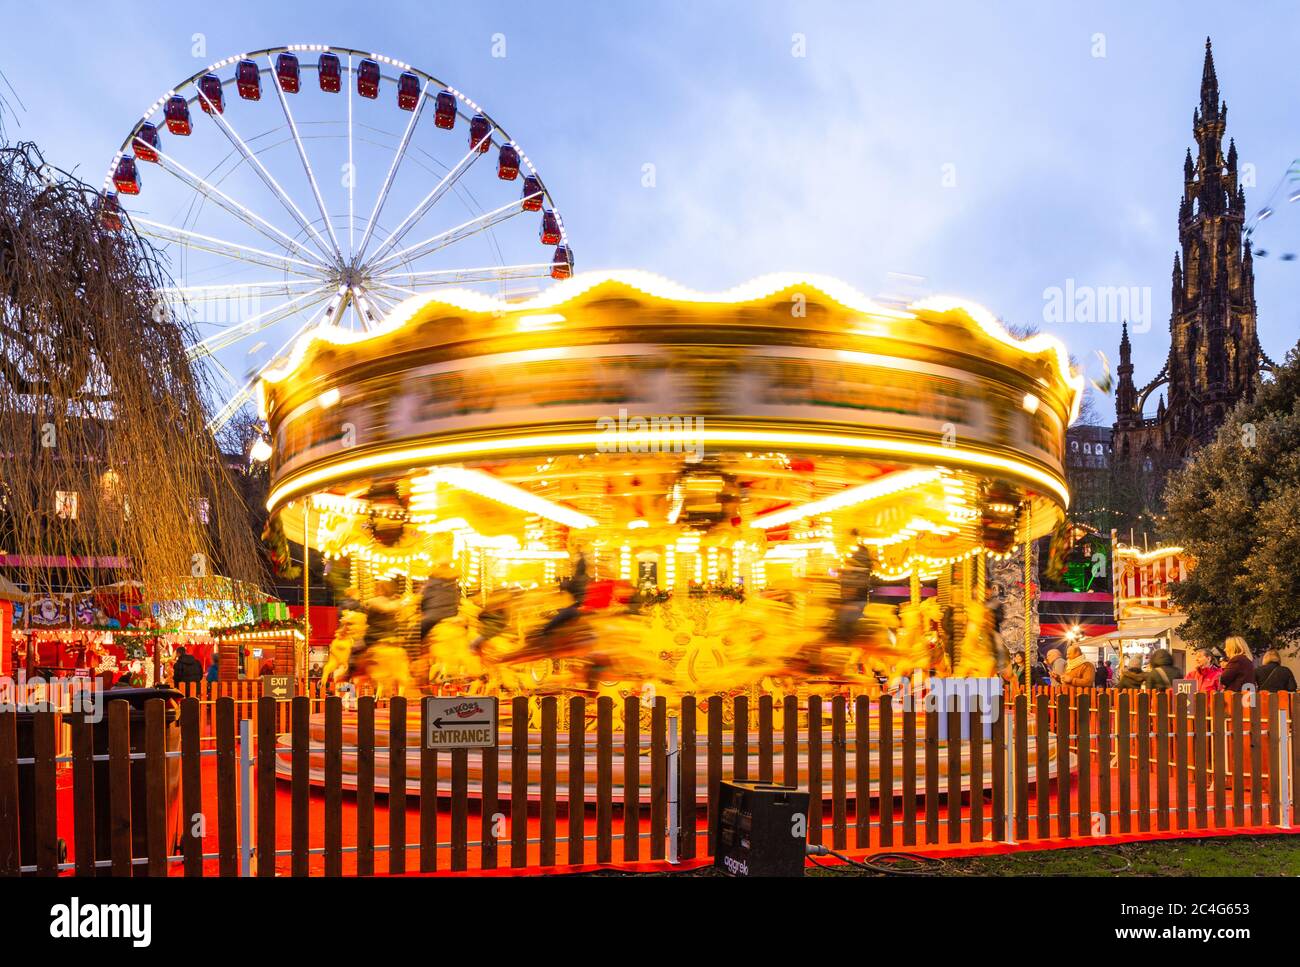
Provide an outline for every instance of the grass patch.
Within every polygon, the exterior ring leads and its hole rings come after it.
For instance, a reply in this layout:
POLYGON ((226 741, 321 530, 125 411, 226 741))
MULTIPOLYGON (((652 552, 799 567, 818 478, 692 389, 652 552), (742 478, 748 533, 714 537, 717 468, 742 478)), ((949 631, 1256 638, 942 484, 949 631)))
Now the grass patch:
MULTIPOLYGON (((1300 838, 1289 836, 1236 836, 1212 839, 1158 841, 1109 846, 1067 848, 945 860, 935 871, 940 876, 1123 876, 1186 877, 1225 876, 1300 876, 1300 838)), ((854 867, 808 870, 810 876, 876 875, 854 867)))

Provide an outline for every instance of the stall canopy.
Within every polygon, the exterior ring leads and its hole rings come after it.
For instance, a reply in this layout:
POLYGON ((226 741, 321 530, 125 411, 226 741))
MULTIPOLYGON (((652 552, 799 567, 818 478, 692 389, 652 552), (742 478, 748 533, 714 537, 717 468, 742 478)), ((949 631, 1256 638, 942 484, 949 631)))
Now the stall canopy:
POLYGON ((1085 646, 1098 646, 1124 640, 1146 639, 1163 637, 1170 631, 1182 624, 1186 619, 1186 615, 1171 615, 1162 617, 1154 617, 1131 623, 1112 632, 1079 640, 1078 644, 1085 646))

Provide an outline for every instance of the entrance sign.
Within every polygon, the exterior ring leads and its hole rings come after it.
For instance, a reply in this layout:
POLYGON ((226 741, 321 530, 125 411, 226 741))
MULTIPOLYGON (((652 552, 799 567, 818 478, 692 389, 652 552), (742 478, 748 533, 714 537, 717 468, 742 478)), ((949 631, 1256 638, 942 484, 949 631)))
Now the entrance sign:
POLYGON ((452 697, 429 697, 425 699, 425 747, 429 749, 443 749, 494 748, 497 743, 498 704, 496 697, 478 696, 456 696, 452 697))

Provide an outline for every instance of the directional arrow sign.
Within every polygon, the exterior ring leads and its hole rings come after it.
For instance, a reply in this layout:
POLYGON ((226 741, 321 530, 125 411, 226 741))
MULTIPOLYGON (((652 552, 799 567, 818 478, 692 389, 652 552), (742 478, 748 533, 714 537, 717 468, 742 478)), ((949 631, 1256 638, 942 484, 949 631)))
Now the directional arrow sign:
POLYGON ((274 698, 278 701, 288 701, 296 696, 296 678, 291 675, 283 675, 267 674, 262 676, 262 694, 274 698))
POLYGON ((497 743, 498 707, 496 698, 483 696, 459 696, 455 697, 425 697, 423 711, 425 747, 431 749, 444 749, 493 748, 497 743))

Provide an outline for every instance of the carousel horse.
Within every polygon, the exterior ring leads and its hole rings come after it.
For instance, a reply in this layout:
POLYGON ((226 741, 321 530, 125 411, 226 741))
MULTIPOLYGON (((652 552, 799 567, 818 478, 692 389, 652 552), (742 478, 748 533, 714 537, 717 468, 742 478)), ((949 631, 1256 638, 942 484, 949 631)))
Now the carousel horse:
POLYGON ((407 652, 401 645, 384 640, 365 651, 357 661, 352 680, 369 681, 374 687, 374 698, 408 695, 414 691, 407 652))
POLYGON ((967 604, 966 624, 959 651, 959 657, 955 673, 958 677, 993 677, 996 673, 996 661, 992 646, 992 616, 982 602, 972 601, 967 604))
POLYGON ((329 653, 321 675, 323 685, 327 687, 347 678, 347 674, 354 648, 364 637, 366 619, 363 612, 346 610, 341 615, 339 624, 329 647, 329 653))

